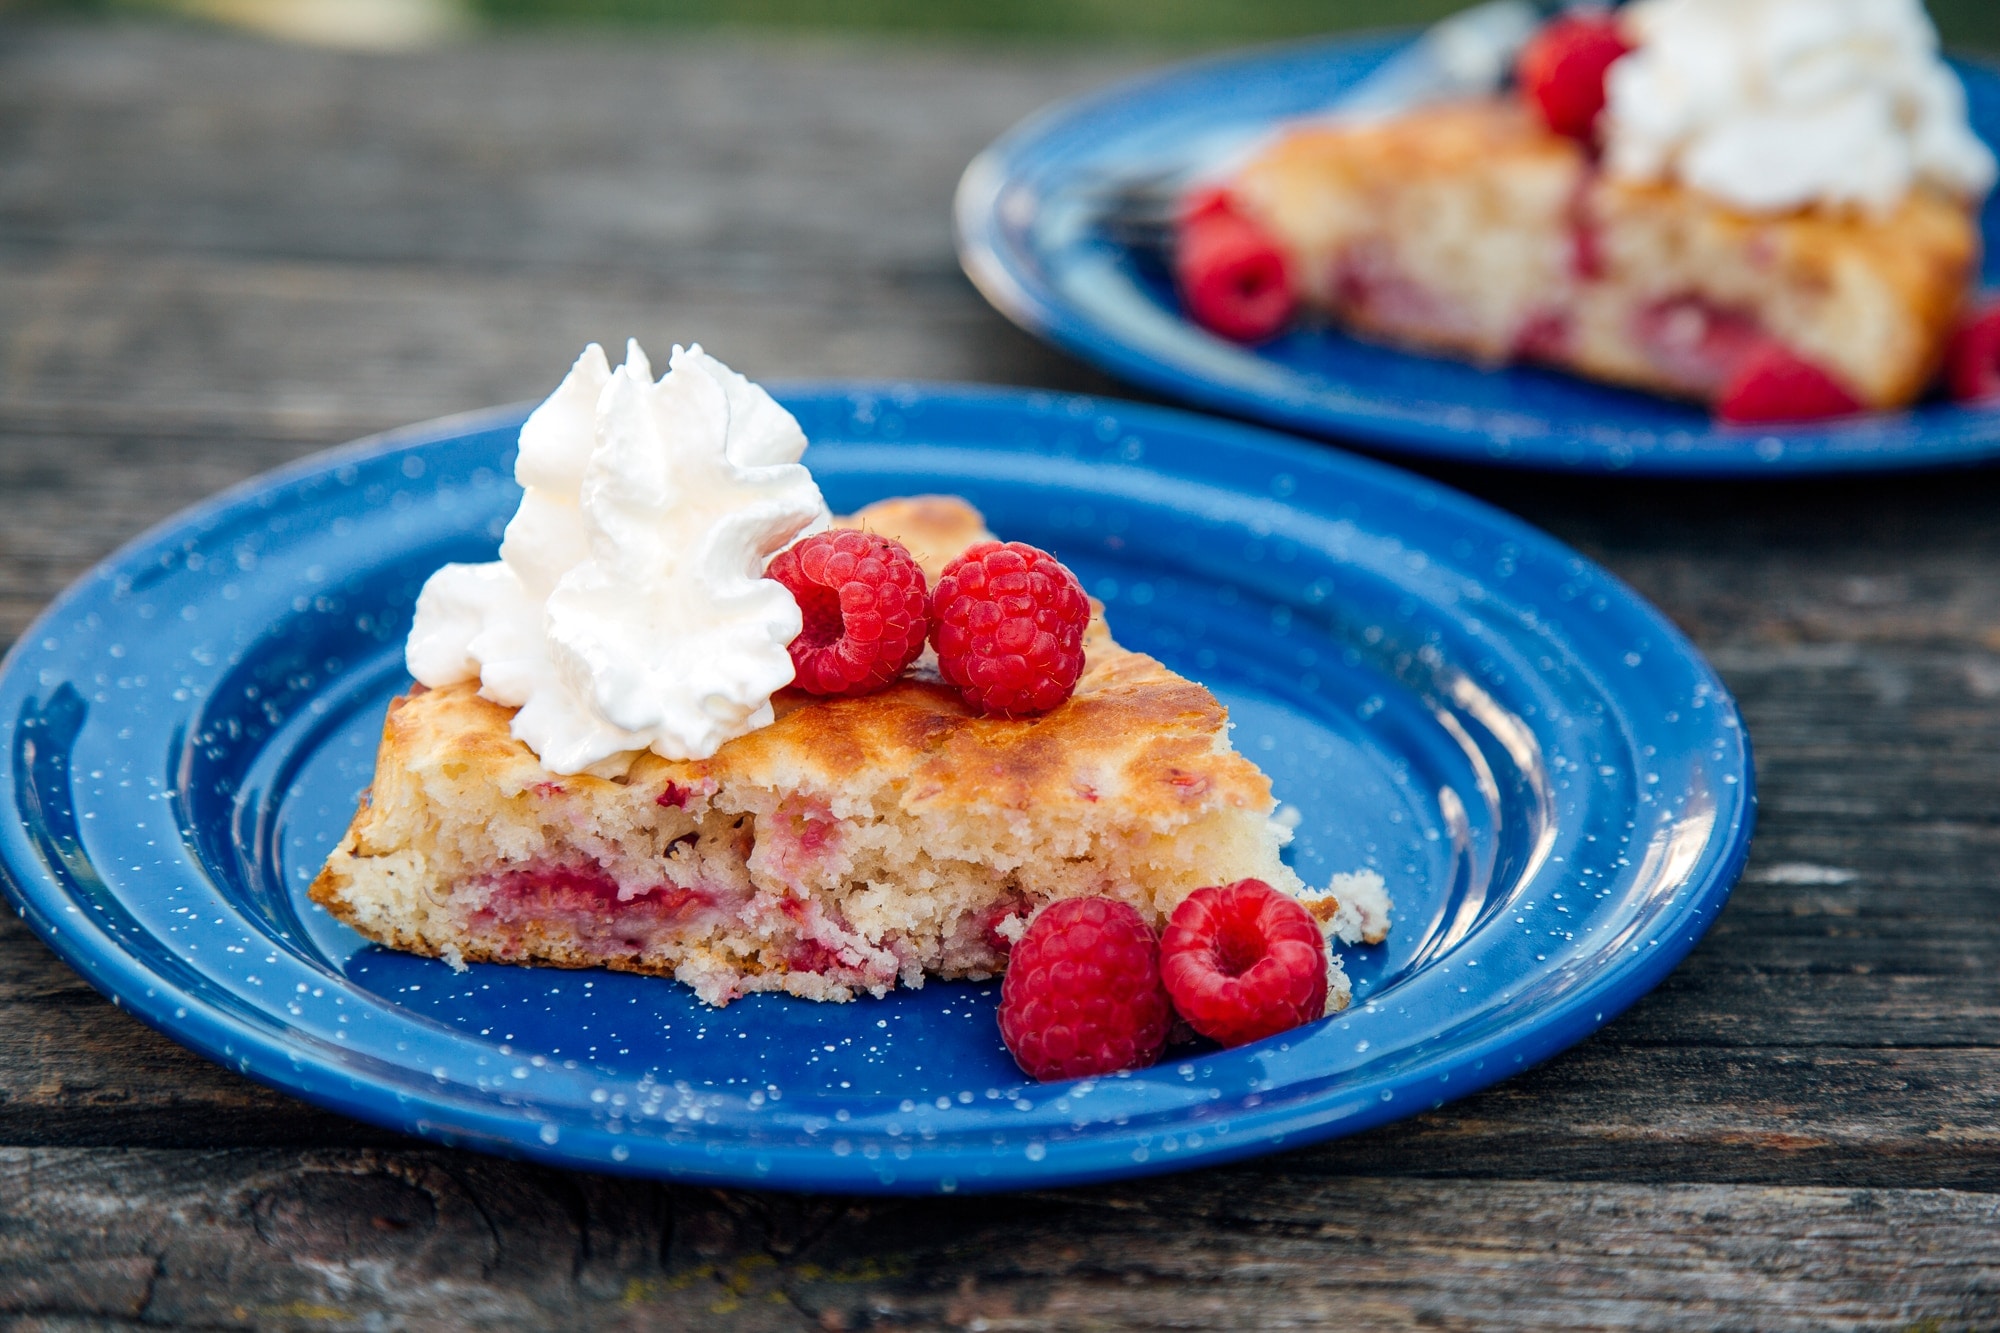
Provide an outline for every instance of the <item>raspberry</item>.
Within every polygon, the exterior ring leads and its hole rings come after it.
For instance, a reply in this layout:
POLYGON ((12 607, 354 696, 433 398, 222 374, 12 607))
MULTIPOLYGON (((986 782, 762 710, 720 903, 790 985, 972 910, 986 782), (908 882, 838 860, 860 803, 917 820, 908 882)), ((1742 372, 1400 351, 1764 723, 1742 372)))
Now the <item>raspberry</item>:
POLYGON ((1862 404, 1831 373, 1776 342, 1767 342, 1746 354, 1724 385, 1716 401, 1716 413, 1723 421, 1741 423, 1799 422, 1847 415, 1860 410, 1862 404))
POLYGON ((1946 363, 1946 386, 1954 399, 1964 402, 1977 402, 2000 398, 2000 302, 1986 305, 1958 330, 1951 344, 1946 363))
POLYGON ((1070 697, 1083 668, 1082 637, 1090 619, 1089 604, 1076 577, 1050 554, 1022 543, 989 541, 975 544, 945 568, 933 592, 931 642, 937 649, 940 671, 973 708, 984 713, 1016 718, 1047 712, 1070 697))
POLYGON ((1228 886, 1197 889, 1176 908, 1164 932, 1161 948, 1161 976, 1177 1011, 1198 1032, 1229 1047, 1255 1041, 1322 1016, 1326 1000, 1327 964, 1323 938, 1316 922, 1302 905, 1261 881, 1248 878, 1228 886))
POLYGON ((1203 219, 1218 214, 1234 212, 1234 203, 1227 189, 1219 186, 1209 186, 1194 190, 1184 197, 1181 207, 1181 220, 1183 224, 1203 219))
POLYGON ((1262 341, 1280 332, 1291 318, 1295 303, 1288 262, 1275 240, 1234 208, 1224 191, 1204 190, 1190 196, 1183 208, 1174 260, 1176 280, 1190 315, 1200 326, 1241 343, 1262 341))
POLYGON ((1610 65, 1631 49, 1620 33, 1616 19, 1608 13, 1586 12, 1566 15, 1547 23, 1528 43, 1517 61, 1516 74, 1521 91, 1538 109, 1551 131, 1588 142, 1606 101, 1605 78, 1610 65))
POLYGON ((795 685, 816 695, 860 695, 880 690, 898 677, 922 652, 929 624, 925 576, 907 550, 895 540, 853 530, 831 530, 814 535, 777 554, 765 574, 785 586, 795 597, 803 616, 803 628, 788 646, 796 671, 795 685))
POLYGON ((1164 1047, 1172 1013, 1160 976, 1157 937, 1135 908, 1114 898, 1094 897, 1063 900, 1042 910, 1013 949, 1002 983, 999 1023, 1003 1040, 1021 1068, 1038 1081, 1092 1076, 1152 1065, 1164 1047))

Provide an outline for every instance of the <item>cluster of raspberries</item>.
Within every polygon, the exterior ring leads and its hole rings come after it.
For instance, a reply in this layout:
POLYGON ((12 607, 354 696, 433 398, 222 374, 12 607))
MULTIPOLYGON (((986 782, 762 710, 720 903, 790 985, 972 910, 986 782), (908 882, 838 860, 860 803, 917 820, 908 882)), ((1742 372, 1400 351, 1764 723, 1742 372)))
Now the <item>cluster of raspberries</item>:
POLYGON ((1319 925, 1301 904, 1259 880, 1247 879, 1231 885, 1198 889, 1177 907, 1159 937, 1131 904, 1107 897, 1068 899, 1043 908, 1013 948, 1002 986, 999 1025, 1004 1043, 1026 1074, 1043 1081, 1100 1075, 1155 1064, 1168 1042, 1177 1017, 1196 1033, 1230 1047, 1262 1039, 1323 1016, 1328 986, 1328 956, 1319 925))
POLYGON ((940 672, 976 712, 1011 718, 1034 716, 1057 706, 1072 695, 1084 665, 1083 636, 1090 618, 1089 604, 1075 575, 1046 551, 1021 543, 992 541, 975 544, 947 566, 933 589, 907 549, 892 539, 855 530, 830 530, 805 539, 774 557, 765 573, 791 591, 803 614, 803 630, 789 645, 798 688, 823 697, 870 694, 893 683, 919 657, 927 640, 937 651, 940 672))

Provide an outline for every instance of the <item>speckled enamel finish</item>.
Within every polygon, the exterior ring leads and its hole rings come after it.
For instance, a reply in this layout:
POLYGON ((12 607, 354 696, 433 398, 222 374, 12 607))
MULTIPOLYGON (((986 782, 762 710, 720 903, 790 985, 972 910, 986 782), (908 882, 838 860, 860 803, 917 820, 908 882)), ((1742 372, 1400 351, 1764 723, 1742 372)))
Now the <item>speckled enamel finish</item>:
POLYGON ((836 509, 899 493, 962 492, 1006 535, 1054 550, 1104 602, 1120 639, 1211 685, 1233 711, 1235 744, 1265 768, 1298 822, 1292 861, 1309 882, 1365 866, 1381 871, 1397 904, 1389 942, 1345 954, 1357 1002, 1339 1016, 1239 1050, 1188 1049, 1133 1075, 1045 1087, 1024 1082, 999 1043, 993 985, 947 984, 839 1006, 760 995, 714 1011, 660 978, 477 965, 466 971, 368 946, 303 895, 368 780, 383 708, 407 683, 400 652, 416 589, 442 560, 489 559, 518 495, 509 478, 516 409, 438 423, 336 451, 226 493, 134 541, 67 592, 20 641, 0 672, 0 860, 11 900, 47 942, 127 1011, 230 1068, 319 1104, 424 1137, 576 1167, 798 1189, 925 1193, 1043 1186, 1212 1163, 1382 1124, 1483 1087, 1584 1037, 1654 985, 1700 937, 1742 866, 1754 813, 1748 745, 1729 695, 1687 641, 1631 592, 1571 550, 1447 488, 1332 450, 1196 416, 1105 401, 967 388, 837 384, 780 391, 816 443, 807 458, 836 509))

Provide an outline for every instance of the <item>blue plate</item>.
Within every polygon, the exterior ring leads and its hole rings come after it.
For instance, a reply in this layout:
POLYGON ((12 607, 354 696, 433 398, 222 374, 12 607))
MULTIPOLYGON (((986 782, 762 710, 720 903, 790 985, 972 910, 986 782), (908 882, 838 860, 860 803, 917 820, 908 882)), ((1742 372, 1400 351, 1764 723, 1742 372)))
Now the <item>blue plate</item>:
MULTIPOLYGON (((1149 390, 1284 426, 1442 458, 1606 471, 1763 475, 1935 465, 2000 454, 2000 409, 1929 402, 1908 411, 1806 427, 1751 429, 1718 425, 1698 408, 1535 368, 1493 370, 1363 343, 1333 330, 1300 329, 1254 349, 1219 339, 1186 320, 1159 258, 1119 245, 1095 221, 1104 183, 1166 168, 1206 145, 1322 108, 1409 43, 1400 36, 1315 41, 1182 65, 1043 111, 1002 137, 967 167, 955 202, 959 253, 966 271, 991 303, 1024 329, 1149 390)), ((1975 129, 1990 143, 2000 143, 2000 75, 1961 63, 1975 129)), ((2000 196, 1983 213, 1989 281, 2000 268, 2000 196)))
POLYGON ((1120 639, 1213 686, 1232 710, 1237 746, 1265 767, 1300 820, 1291 855, 1307 881, 1372 866, 1397 901, 1389 943, 1347 953, 1357 1003, 1339 1016, 1243 1049, 1190 1051, 1133 1075, 1042 1087, 1024 1082, 997 1038, 995 985, 945 984, 840 1006, 761 995, 712 1011, 674 981, 617 974, 474 965, 469 971, 373 947, 309 903, 304 892, 368 784, 385 704, 408 684, 400 653, 416 591, 441 562, 490 559, 519 495, 510 479, 518 409, 433 424, 333 452, 237 488, 141 537, 68 591, 20 641, 0 671, 0 859, 11 898, 45 941, 128 1012, 233 1070, 334 1110, 431 1139, 584 1168, 816 1190, 947 1193, 1082 1181, 1210 1163, 1368 1128, 1469 1093, 1578 1041, 1659 981, 1713 920, 1744 860, 1753 814, 1748 744, 1730 696, 1682 635, 1623 586, 1572 551, 1482 504, 1387 467, 1235 425, 1128 404, 974 389, 834 384, 780 392, 815 441, 808 459, 836 509, 899 493, 961 492, 983 508, 997 531, 1057 550, 1104 602, 1120 639))

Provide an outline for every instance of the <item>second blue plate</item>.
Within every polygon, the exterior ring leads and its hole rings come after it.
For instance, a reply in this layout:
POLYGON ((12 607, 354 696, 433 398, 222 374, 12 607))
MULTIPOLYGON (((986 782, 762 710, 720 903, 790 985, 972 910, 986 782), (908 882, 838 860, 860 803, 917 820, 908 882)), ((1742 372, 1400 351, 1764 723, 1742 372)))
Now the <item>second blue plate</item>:
MULTIPOLYGON (((1187 321, 1159 259, 1119 244, 1096 223, 1104 184, 1170 168, 1197 146, 1322 109, 1410 40, 1377 36, 1275 47, 1176 67, 1046 110, 1015 128, 975 159, 961 181, 955 208, 959 253, 968 275, 995 306, 1026 330, 1148 389, 1269 423, 1416 454, 1468 461, 1572 469, 1699 475, 1767 475, 1939 465, 2000 455, 2000 408, 1927 402, 1909 411, 1804 427, 1753 429, 1717 425, 1699 408, 1527 366, 1494 370, 1365 343, 1335 331, 1304 328, 1252 349, 1222 340, 1187 321)), ((2000 75, 1960 62, 1974 127, 1989 143, 2000 144, 2000 75)), ((2000 261, 2000 195, 1982 217, 1990 282, 2000 261)))
POLYGON ((1580 1040, 1660 980, 1714 918, 1743 862, 1753 814, 1748 746, 1731 699, 1695 650, 1658 614, 1584 558, 1496 511, 1406 473, 1248 428, 1130 404, 967 389, 834 384, 779 392, 815 442, 807 460, 837 510, 898 493, 959 492, 984 509, 995 531, 1057 551, 1104 602, 1119 639, 1210 685, 1231 709, 1236 745, 1263 766, 1298 819, 1293 861, 1308 883, 1367 866, 1383 874, 1397 906, 1388 943, 1346 954, 1357 997, 1347 1012, 1246 1048, 1188 1053, 1132 1075, 1041 1087, 1024 1081, 999 1041, 995 985, 943 984, 838 1006, 764 995, 710 1010, 674 981, 620 974, 476 965, 467 970, 370 946, 304 895, 369 782, 386 703, 408 685, 401 654, 416 591, 441 562, 490 559, 520 495, 510 479, 519 411, 440 423, 309 460, 200 505, 126 547, 60 598, 0 666, 0 867, 10 897, 44 940, 124 1009, 231 1069, 327 1107, 416 1135, 581 1168, 813 1190, 928 1192, 1041 1186, 1192 1166, 1361 1130, 1471 1092, 1580 1040))

